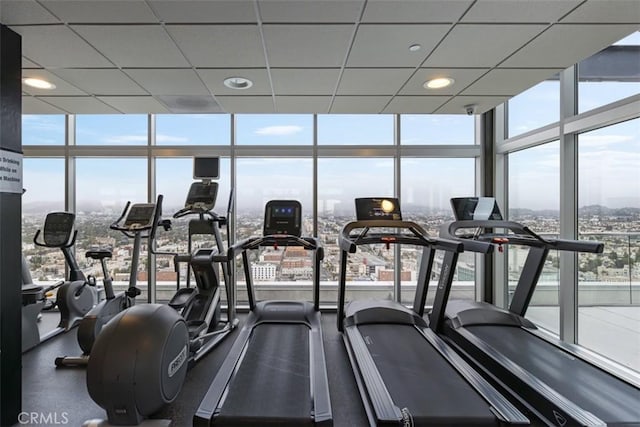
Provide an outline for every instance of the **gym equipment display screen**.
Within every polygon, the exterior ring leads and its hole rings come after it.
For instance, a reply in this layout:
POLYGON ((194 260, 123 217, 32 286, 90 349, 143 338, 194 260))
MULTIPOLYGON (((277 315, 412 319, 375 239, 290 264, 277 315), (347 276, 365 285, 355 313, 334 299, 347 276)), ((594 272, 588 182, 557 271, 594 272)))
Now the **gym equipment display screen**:
POLYGON ((465 197, 463 198, 451 198, 451 204, 456 220, 504 220, 494 197, 465 197))
POLYGON ((132 205, 126 218, 124 226, 131 229, 151 227, 153 220, 155 212, 156 205, 151 203, 140 203, 132 205))
POLYGON ((219 170, 220 166, 219 157, 194 157, 194 179, 219 179, 219 170))
POLYGON ((70 240, 73 230, 75 217, 74 213, 60 212, 48 214, 45 220, 43 237, 46 245, 53 247, 66 245, 70 240))
POLYGON ((299 202, 294 200, 275 200, 267 203, 265 210, 264 235, 285 234, 301 237, 301 206, 299 202))
POLYGON ((402 220, 399 202, 397 198, 355 198, 356 210, 356 214, 357 220, 402 220))

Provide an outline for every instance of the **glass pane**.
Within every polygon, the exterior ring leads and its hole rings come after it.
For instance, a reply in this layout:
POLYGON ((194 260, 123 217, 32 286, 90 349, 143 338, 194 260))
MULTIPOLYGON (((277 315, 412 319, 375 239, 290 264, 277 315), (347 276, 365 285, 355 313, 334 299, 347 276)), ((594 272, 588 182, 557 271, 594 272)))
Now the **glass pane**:
MULTIPOLYGON (((251 237, 263 235, 264 209, 267 202, 274 199, 297 200, 302 204, 302 235, 313 236, 313 161, 309 158, 290 158, 268 159, 244 158, 237 160, 237 193, 236 237, 237 241, 251 237)), ((266 248, 249 252, 255 295, 258 300, 312 300, 312 292, 313 256, 312 252, 302 253, 294 248, 266 248), (293 271, 298 263, 300 269, 297 273, 293 271)), ((239 255, 236 260, 238 290, 237 295, 239 305, 247 303, 246 283, 241 259, 239 255)))
POLYGON ((65 210, 65 179, 64 174, 65 166, 64 159, 24 158, 23 167, 23 180, 26 191, 22 197, 22 246, 23 254, 27 260, 33 281, 39 284, 49 285, 65 278, 65 262, 62 252, 58 249, 51 249, 36 246, 33 241, 36 231, 43 228, 46 213, 65 210))
POLYGON ((231 123, 229 115, 213 114, 191 114, 169 115, 160 114, 156 116, 156 145, 230 145, 230 129, 231 123))
POLYGON ((240 114, 235 116, 236 122, 236 144, 241 145, 309 145, 313 144, 313 115, 288 115, 240 114))
POLYGON ((580 113, 596 108, 621 99, 640 93, 640 82, 638 78, 638 72, 640 60, 640 32, 635 32, 611 46, 584 60, 578 64, 578 109, 580 113))
MULTIPOLYGON (((321 301, 333 305, 337 304, 337 286, 339 274, 339 261, 340 253, 337 244, 338 235, 348 222, 355 220, 355 198, 364 197, 393 197, 394 179, 393 158, 320 158, 318 162, 318 236, 325 247, 325 258, 323 264, 321 301)), ((387 250, 384 245, 359 246, 357 254, 351 254, 349 258, 349 269, 347 281, 347 299, 366 298, 393 299, 393 274, 389 275, 393 270, 395 261, 393 248, 387 250)))
POLYGON ((580 239, 602 241, 605 245, 604 254, 583 254, 579 255, 578 313, 578 343, 640 372, 640 304, 640 167, 640 118, 578 135, 579 154, 578 221, 580 239))
POLYGON ((22 115, 22 145, 65 145, 65 115, 22 115))
MULTIPOLYGON (((184 253, 188 253, 188 225, 190 220, 198 217, 191 215, 176 219, 173 214, 184 207, 187 194, 193 180, 193 158, 156 158, 156 194, 163 194, 163 218, 171 220, 172 229, 166 232, 159 228, 157 235, 157 249, 161 251, 184 253)), ((176 276, 172 257, 159 255, 156 259, 157 299, 162 301, 170 299, 175 294, 176 276)), ((220 158, 220 178, 216 181, 218 185, 217 199, 213 211, 219 215, 226 216, 227 211, 230 183, 230 158, 220 158)), ((207 247, 216 247, 215 237, 206 235, 193 235, 192 240, 192 249, 207 247)), ((185 284, 187 277, 187 265, 183 264, 180 270, 180 283, 185 284)), ((227 249, 226 226, 220 229, 223 246, 227 249)), ((192 274, 189 280, 191 284, 195 283, 192 274)), ((222 297, 224 301, 226 296, 223 292, 222 297)))
POLYGON ((471 145, 475 143, 474 128, 474 117, 463 115, 401 115, 401 144, 410 145, 471 145))
POLYGON ((114 115, 80 115, 76 116, 76 145, 148 145, 148 140, 147 132, 148 124, 147 115, 122 114, 120 115, 112 114, 114 115))
POLYGON ((508 102, 508 136, 513 137, 558 121, 560 116, 560 88, 558 74, 552 78, 542 82, 520 94, 512 98, 508 102))
MULTIPOLYGON (((81 158, 76 160, 76 203, 77 215, 76 222, 79 233, 76 245, 76 254, 84 254, 88 248, 96 246, 102 247, 109 246, 113 248, 113 257, 107 263, 114 280, 114 292, 125 290, 129 285, 129 279, 133 241, 119 232, 110 230, 109 225, 119 218, 127 202, 136 203, 147 203, 147 158, 81 158)), ((144 240, 140 254, 137 285, 144 293, 137 298, 141 301, 146 301, 147 269, 147 244, 144 240)), ((88 259, 78 255, 79 264, 88 268, 90 265, 98 278, 102 276, 99 262, 88 259)))
MULTIPOLYGON (((475 180, 475 159, 405 158, 401 160, 402 206, 403 218, 417 223, 427 230, 429 236, 437 237, 441 225, 455 219, 449 202, 452 197, 474 196, 475 180)), ((402 245, 401 252, 402 271, 401 278, 401 298, 404 304, 413 304, 418 273, 420 266, 421 248, 402 245)), ((460 254, 450 297, 452 299, 475 299, 475 257, 471 252, 460 254)), ((427 300, 427 305, 432 306, 440 274, 443 253, 438 251, 434 262, 427 300)))
MULTIPOLYGON (((549 143, 510 154, 508 158, 509 164, 508 189, 509 206, 508 219, 524 224, 543 237, 559 237, 560 180, 559 141, 549 143)), ((559 262, 558 251, 550 251, 532 298, 526 316, 540 326, 559 335, 559 262)), ((508 266, 509 301, 514 292, 528 252, 528 247, 511 245, 507 248, 508 266)))
POLYGON ((340 115, 317 115, 318 131, 318 145, 394 145, 394 115, 356 115, 340 115))

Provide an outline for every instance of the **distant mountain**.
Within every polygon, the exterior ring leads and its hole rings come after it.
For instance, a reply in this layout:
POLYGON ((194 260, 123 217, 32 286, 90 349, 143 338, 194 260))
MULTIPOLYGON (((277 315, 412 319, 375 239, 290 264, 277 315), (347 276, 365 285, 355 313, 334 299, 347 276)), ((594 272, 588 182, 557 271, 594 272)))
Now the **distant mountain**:
POLYGON ((578 211, 579 215, 583 215, 588 216, 588 215, 615 216, 633 216, 640 215, 640 208, 625 207, 623 208, 610 208, 600 205, 590 205, 581 207, 578 211))

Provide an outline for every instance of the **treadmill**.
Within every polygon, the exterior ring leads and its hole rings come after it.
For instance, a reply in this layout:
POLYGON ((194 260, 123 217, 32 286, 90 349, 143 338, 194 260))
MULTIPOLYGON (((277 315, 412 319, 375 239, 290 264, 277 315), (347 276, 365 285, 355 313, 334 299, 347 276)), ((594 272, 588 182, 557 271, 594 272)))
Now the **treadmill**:
MULTIPOLYGON (((340 257, 339 301, 337 320, 369 421, 371 426, 444 426, 457 425, 472 426, 520 424, 529 424, 529 420, 467 364, 460 356, 440 339, 419 314, 397 302, 389 300, 354 300, 345 307, 346 282, 348 254, 356 252, 358 246, 374 244, 398 244, 419 246, 423 248, 414 307, 423 307, 436 250, 444 250, 455 259, 462 250, 461 243, 429 237, 423 228, 413 222, 402 220, 398 200, 393 198, 356 199, 357 220, 346 224, 339 237, 340 257)), ((454 266, 450 261, 442 265, 443 273, 454 266)))
MULTIPOLYGON (((629 371, 617 368, 601 359, 575 345, 564 343, 539 330, 533 323, 524 317, 544 265, 548 253, 551 249, 576 252, 602 253, 604 245, 598 242, 543 238, 522 224, 503 220, 494 198, 470 197, 452 199, 451 203, 457 220, 442 226, 440 237, 456 240, 464 244, 465 251, 491 253, 496 245, 500 250, 502 245, 520 245, 530 248, 508 311, 484 302, 447 300, 446 296, 438 294, 430 317, 436 331, 469 360, 480 373, 511 398, 514 403, 533 418, 549 425, 580 425, 584 426, 607 425, 640 426, 640 380, 629 371)), ((450 282, 453 278, 451 269, 445 281, 450 282)))
MULTIPOLYGON (((333 426, 321 327, 319 305, 320 262, 324 255, 323 248, 315 237, 301 237, 301 206, 298 201, 286 200, 273 200, 266 204, 263 236, 250 238, 233 245, 228 252, 229 264, 233 263, 237 254, 241 252, 246 280, 250 312, 239 335, 204 397, 193 419, 194 426, 276 425, 281 426, 333 426), (267 246, 276 247, 297 246, 314 252, 313 303, 302 301, 255 301, 248 252, 267 246)), ((229 272, 235 271, 230 265, 229 272)))

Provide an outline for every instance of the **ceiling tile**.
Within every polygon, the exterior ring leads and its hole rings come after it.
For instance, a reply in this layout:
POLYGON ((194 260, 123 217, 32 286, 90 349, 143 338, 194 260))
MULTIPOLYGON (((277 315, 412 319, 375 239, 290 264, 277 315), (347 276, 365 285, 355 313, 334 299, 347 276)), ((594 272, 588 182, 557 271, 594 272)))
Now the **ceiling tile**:
POLYGON ((337 92, 338 95, 395 95, 413 72, 413 68, 386 69, 382 68, 378 69, 354 68, 356 69, 344 69, 337 92))
POLYGON ((290 25, 264 24, 263 31, 270 67, 341 67, 348 49, 354 25, 290 25))
POLYGON ((500 67, 551 67, 566 68, 601 50, 636 30, 637 25, 614 24, 610 25, 566 24, 559 24, 552 27, 504 62, 500 67))
POLYGON ((226 113, 275 113, 273 98, 272 96, 217 96, 216 98, 226 113))
POLYGON ((271 73, 274 90, 275 95, 333 95, 338 81, 340 69, 276 69, 272 68, 271 73))
POLYGON ((254 69, 201 69, 196 70, 210 91, 215 95, 243 96, 250 95, 271 95, 272 91, 271 86, 266 68, 254 69), (253 85, 249 88, 241 90, 233 89, 226 87, 223 83, 225 79, 230 77, 243 77, 252 81, 253 85))
POLYGON ((1 0, 0 5, 0 21, 5 25, 36 24, 59 23, 59 20, 38 3, 34 0, 1 0))
MULTIPOLYGON (((499 63, 543 30, 546 26, 533 24, 513 25, 509 24, 499 25, 489 24, 485 25, 475 24, 458 24, 453 29, 423 65, 425 67, 493 67, 499 63)), ((546 66, 542 64, 537 66, 546 66)))
POLYGON ((22 114, 65 114, 66 111, 57 108, 47 103, 42 101, 37 98, 29 96, 22 96, 22 114))
POLYGON ((108 67, 113 65, 81 38, 68 28, 62 25, 52 26, 25 26, 12 28, 22 36, 23 55, 44 67, 108 67))
POLYGON ((511 97, 505 96, 457 96, 441 107, 434 113, 441 114, 465 114, 465 106, 470 105, 475 105, 475 114, 482 114, 507 101, 511 97))
POLYGON ((75 25, 71 27, 77 31, 88 41, 119 67, 185 67, 190 66, 161 25, 75 25))
POLYGON ((420 114, 428 114, 432 113, 441 105, 451 98, 447 96, 395 96, 384 110, 383 113, 397 113, 420 114))
POLYGON ((33 95, 53 96, 64 95, 87 95, 86 93, 64 80, 46 70, 40 69, 24 69, 22 73, 22 78, 39 78, 54 84, 56 88, 51 90, 39 89, 31 87, 23 83, 22 86, 22 90, 27 93, 33 95))
POLYGON ((385 23, 406 22, 416 23, 417 22, 428 22, 432 23, 441 22, 454 22, 458 20, 473 1, 469 0, 458 0, 454 1, 448 0, 412 1, 384 0, 368 0, 361 22, 385 23))
POLYGON ((636 0, 610 0, 606 1, 600 0, 591 0, 584 3, 578 8, 567 16, 562 22, 585 23, 640 23, 640 3, 636 0))
POLYGON ((369 24, 359 26, 347 63, 347 67, 385 67, 394 68, 418 66, 443 37, 450 26, 442 24, 407 24, 399 25, 369 24), (414 44, 419 44, 423 47, 418 52, 409 52, 408 47, 414 44))
POLYGON ((124 69, 123 71, 151 94, 154 95, 195 95, 207 93, 207 89, 193 69, 124 69))
POLYGON ((292 114, 305 113, 324 113, 328 112, 332 96, 275 96, 276 112, 279 113, 288 113, 292 114))
POLYGON ((121 71, 117 69, 57 69, 52 72, 90 94, 97 95, 147 95, 147 92, 121 71))
POLYGON ((563 69, 493 69, 461 93, 463 95, 503 95, 512 96, 522 92, 540 82, 554 75, 563 69))
POLYGON ((554 23, 582 2, 582 0, 546 0, 524 1, 484 0, 479 0, 474 5, 464 16, 460 22, 505 23, 554 23))
POLYGON ((155 97, 164 104, 171 112, 176 113, 218 113, 223 111, 221 107, 211 95, 207 94, 208 95, 159 95, 155 97))
POLYGON ((258 5, 263 23, 271 23, 354 23, 359 17, 364 0, 343 0, 339 1, 331 0, 259 0, 258 5))
POLYGON ((166 28, 176 42, 191 64, 196 67, 265 67, 264 51, 257 25, 167 25, 166 28))
POLYGON ((22 67, 23 69, 28 68, 42 68, 42 67, 35 63, 31 61, 27 58, 23 56, 22 59, 22 67))
POLYGON ((44 96, 39 99, 71 113, 94 114, 115 114, 119 112, 95 98, 90 96, 80 97, 61 96, 61 97, 44 96))
POLYGON ((258 21, 255 14, 254 3, 252 0, 225 0, 207 1, 197 0, 193 1, 189 0, 148 0, 148 2, 162 21, 166 23, 254 23, 258 21))
POLYGON ((47 1, 43 4, 62 21, 66 23, 156 23, 159 21, 153 13, 144 0, 95 0, 91 1, 83 0, 66 0, 62 1, 47 1))
POLYGON ((170 112, 166 107, 151 96, 103 96, 97 98, 123 113, 130 114, 166 113, 170 112))
POLYGON ((339 113, 376 114, 381 112, 391 98, 391 96, 335 96, 329 113, 339 113))
POLYGON ((457 93, 482 75, 488 71, 488 69, 445 69, 443 68, 439 69, 421 68, 416 73, 407 83, 399 93, 403 95, 452 95, 457 93), (423 88, 423 84, 429 79, 448 77, 454 79, 454 84, 445 88, 432 90, 423 88))

